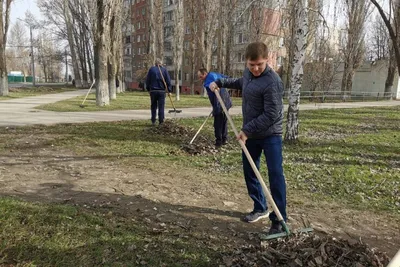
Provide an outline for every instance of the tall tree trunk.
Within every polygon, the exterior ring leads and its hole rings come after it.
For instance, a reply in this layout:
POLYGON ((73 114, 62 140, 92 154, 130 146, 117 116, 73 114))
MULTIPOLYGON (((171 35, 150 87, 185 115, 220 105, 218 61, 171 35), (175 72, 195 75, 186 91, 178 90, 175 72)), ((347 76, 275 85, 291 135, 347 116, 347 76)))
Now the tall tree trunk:
POLYGON ((116 52, 115 46, 116 48, 118 41, 115 33, 121 29, 116 29, 116 17, 113 15, 110 22, 110 27, 109 36, 110 40, 114 40, 110 43, 110 52, 108 58, 107 64, 108 76, 109 96, 111 100, 116 99, 116 83, 115 78, 116 76, 114 63, 115 63, 116 56, 115 52, 116 52))
POLYGON ((89 76, 91 81, 93 81, 94 77, 92 66, 93 62, 91 55, 91 53, 89 43, 89 38, 86 37, 85 40, 86 40, 85 43, 86 51, 87 57, 86 55, 87 60, 87 64, 89 69, 89 76))
POLYGON ((175 80, 176 96, 176 100, 179 101, 180 99, 180 73, 182 62, 183 47, 184 29, 184 19, 183 0, 175 0, 176 6, 174 12, 174 21, 175 25, 174 30, 174 39, 173 52, 175 72, 175 80))
POLYGON ((154 0, 149 0, 149 8, 150 24, 148 28, 149 30, 149 52, 151 64, 154 64, 156 58, 158 54, 157 48, 156 45, 157 39, 157 35, 156 28, 157 28, 155 12, 155 7, 154 0))
POLYGON ((109 105, 110 102, 108 86, 108 72, 107 68, 108 60, 108 55, 109 53, 107 48, 109 37, 109 26, 110 18, 108 17, 109 13, 106 9, 106 3, 102 0, 98 0, 97 3, 97 14, 96 12, 97 28, 95 34, 96 35, 94 47, 95 72, 96 86, 96 106, 104 106, 109 105))
POLYGON ((287 127, 285 136, 285 140, 292 141, 298 140, 299 118, 299 111, 300 95, 303 77, 303 67, 305 60, 307 44, 306 42, 308 33, 308 18, 306 8, 307 7, 306 0, 299 0, 296 4, 296 13, 295 20, 298 22, 294 38, 295 44, 294 57, 292 65, 292 74, 290 83, 289 94, 289 104, 287 118, 287 127))
POLYGON ((79 68, 77 56, 75 48, 76 46, 74 41, 73 32, 73 26, 71 22, 71 18, 68 0, 64 0, 64 17, 66 24, 67 33, 69 46, 70 48, 72 63, 74 73, 75 85, 78 89, 82 87, 82 82, 79 68))
POLYGON ((387 97, 391 99, 392 99, 392 94, 394 81, 396 70, 396 62, 394 58, 395 56, 393 47, 391 47, 390 52, 388 68, 387 78, 385 82, 385 86, 384 95, 385 99, 387 97))
POLYGON ((6 96, 9 94, 8 83, 8 78, 6 58, 5 50, 6 50, 7 39, 7 35, 9 27, 10 18, 11 4, 12 0, 0 0, 0 15, 1 13, 0 22, 0 96, 6 96))

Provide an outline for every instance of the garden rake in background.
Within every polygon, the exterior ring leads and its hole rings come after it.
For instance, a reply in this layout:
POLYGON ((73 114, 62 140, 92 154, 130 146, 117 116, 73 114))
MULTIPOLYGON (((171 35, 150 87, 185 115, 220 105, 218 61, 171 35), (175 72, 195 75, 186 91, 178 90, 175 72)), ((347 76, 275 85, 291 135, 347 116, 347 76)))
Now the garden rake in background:
POLYGON ((84 104, 87 98, 90 93, 93 86, 95 82, 95 79, 94 79, 91 86, 90 87, 82 103, 83 104, 78 105, 82 108, 86 107, 84 105, 84 104))
POLYGON ((211 112, 206 118, 202 125, 201 125, 199 129, 194 136, 190 142, 189 145, 191 145, 204 126, 209 118, 212 116, 213 112, 211 110, 211 112))
MULTIPOLYGON (((275 202, 262 177, 246 147, 244 142, 239 138, 239 142, 243 151, 249 162, 257 178, 261 185, 265 195, 266 195, 267 201, 272 208, 276 215, 285 232, 269 235, 262 235, 260 239, 269 240, 289 236, 291 233, 278 208, 275 202)), ((230 115, 229 114, 223 101, 218 90, 215 90, 215 93, 229 121, 236 137, 240 135, 239 134, 230 115)), ((305 228, 296 232, 310 232, 314 230, 311 228, 305 228)))
MULTIPOLYGON (((161 75, 165 88, 166 93, 167 93, 171 103, 173 107, 173 110, 169 110, 168 113, 175 113, 175 115, 182 112, 182 110, 178 110, 176 109, 171 97, 170 93, 168 91, 168 87, 166 83, 160 67, 159 65, 158 67, 159 71, 161 75)), ((176 89, 179 90, 179 88, 176 89)))

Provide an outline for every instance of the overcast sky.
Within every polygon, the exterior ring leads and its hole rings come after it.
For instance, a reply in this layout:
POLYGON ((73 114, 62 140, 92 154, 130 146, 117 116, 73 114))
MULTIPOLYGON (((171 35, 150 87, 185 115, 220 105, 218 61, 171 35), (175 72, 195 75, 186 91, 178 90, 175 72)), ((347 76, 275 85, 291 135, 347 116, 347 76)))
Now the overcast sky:
POLYGON ((39 9, 37 6, 37 1, 35 0, 15 0, 12 2, 10 18, 11 25, 12 25, 16 22, 18 17, 19 18, 24 19, 25 17, 25 12, 29 10, 35 17, 36 19, 40 19, 41 17, 39 9))

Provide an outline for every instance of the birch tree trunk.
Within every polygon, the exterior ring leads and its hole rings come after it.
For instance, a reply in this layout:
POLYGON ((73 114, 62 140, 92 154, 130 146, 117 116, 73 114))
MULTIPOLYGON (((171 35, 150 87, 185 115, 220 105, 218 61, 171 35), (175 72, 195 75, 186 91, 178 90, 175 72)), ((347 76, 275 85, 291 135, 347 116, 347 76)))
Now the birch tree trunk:
POLYGON ((180 73, 182 62, 183 45, 184 31, 184 19, 183 0, 175 0, 174 21, 175 25, 174 32, 174 39, 173 52, 175 72, 175 80, 176 96, 176 100, 179 101, 180 99, 180 82, 179 84, 180 78, 180 73))
POLYGON ((110 11, 111 7, 106 3, 109 1, 103 0, 97 0, 96 5, 96 26, 94 34, 95 38, 94 43, 94 56, 95 68, 96 90, 96 106, 104 106, 109 105, 110 102, 108 86, 108 69, 107 69, 109 50, 108 48, 109 32, 110 11))
POLYGON ((118 46, 118 41, 120 40, 116 40, 116 35, 115 33, 120 30, 116 26, 116 18, 114 14, 113 13, 110 23, 109 37, 111 41, 109 46, 110 48, 107 64, 108 76, 108 84, 110 101, 116 99, 116 75, 115 67, 116 55, 116 46, 118 46))
POLYGON ((11 4, 12 0, 0 0, 0 16, 1 14, 0 21, 0 96, 6 96, 9 94, 8 83, 8 77, 5 51, 7 42, 7 35, 9 27, 10 18, 11 4))
POLYGON ((285 136, 285 140, 292 142, 298 140, 299 118, 299 112, 300 94, 303 77, 303 67, 306 55, 308 28, 307 4, 307 0, 299 0, 296 4, 295 10, 296 10, 295 16, 296 26, 294 38, 294 56, 292 66, 292 73, 290 81, 289 96, 288 95, 289 104, 287 118, 287 124, 285 136))
POLYGON ((156 17, 154 13, 155 13, 155 5, 154 0, 149 0, 149 7, 150 24, 148 28, 149 28, 149 55, 151 58, 151 64, 154 64, 155 60, 157 56, 156 44, 157 40, 156 25, 156 21, 155 19, 156 17))

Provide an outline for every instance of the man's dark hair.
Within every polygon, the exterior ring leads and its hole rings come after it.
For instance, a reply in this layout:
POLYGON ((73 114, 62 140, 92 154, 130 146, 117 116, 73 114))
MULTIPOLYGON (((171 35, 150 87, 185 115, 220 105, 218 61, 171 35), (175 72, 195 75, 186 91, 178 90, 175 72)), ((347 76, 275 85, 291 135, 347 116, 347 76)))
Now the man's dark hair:
POLYGON ((259 58, 264 58, 262 59, 268 58, 268 48, 266 44, 262 42, 255 42, 251 43, 247 46, 245 54, 245 58, 248 60, 256 60, 259 58))
POLYGON ((208 73, 207 69, 205 68, 199 68, 199 70, 198 70, 201 74, 205 74, 208 73))

